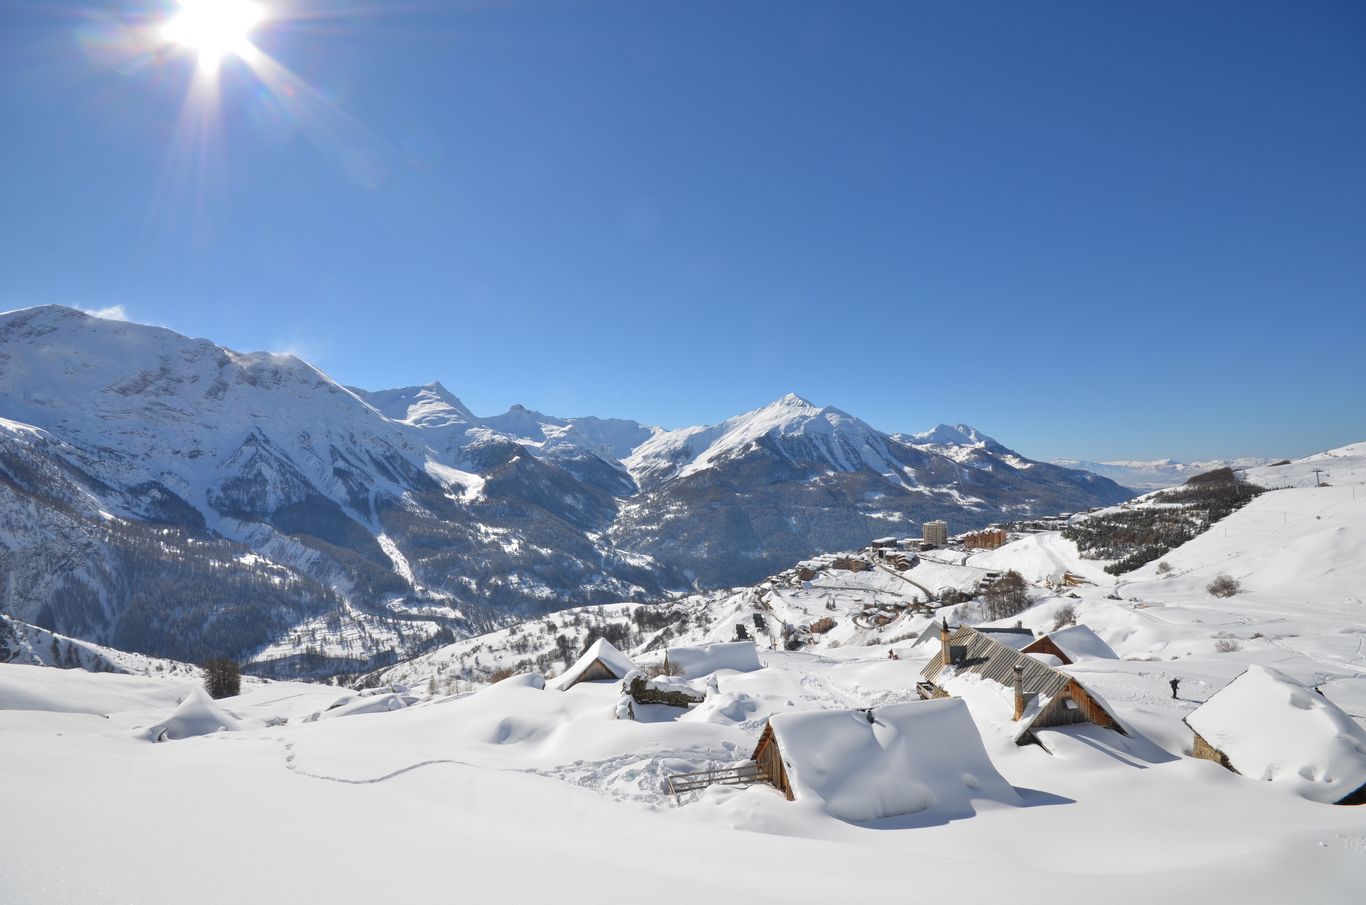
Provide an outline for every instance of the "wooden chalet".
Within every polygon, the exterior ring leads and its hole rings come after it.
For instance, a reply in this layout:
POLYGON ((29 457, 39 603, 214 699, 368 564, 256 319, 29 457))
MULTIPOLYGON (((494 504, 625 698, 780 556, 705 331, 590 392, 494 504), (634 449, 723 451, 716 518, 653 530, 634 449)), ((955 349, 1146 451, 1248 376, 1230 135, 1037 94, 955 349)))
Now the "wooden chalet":
POLYGON ((552 682, 552 687, 563 692, 581 682, 606 681, 617 681, 623 679, 636 669, 634 662, 604 638, 599 638, 560 676, 552 682))
POLYGON ((1017 725, 1015 739, 1018 745, 1037 741, 1033 734, 1038 729, 1084 723, 1090 723, 1128 735, 1123 726, 1098 698, 1073 677, 972 627, 962 626, 955 630, 941 623, 941 652, 923 668, 917 688, 920 698, 929 699, 951 696, 944 685, 958 675, 972 674, 997 683, 1014 691, 1013 719, 1017 725))
POLYGON ((1062 665, 1069 665, 1085 657, 1095 657, 1105 659, 1119 659, 1115 651, 1088 627, 1084 625, 1074 625, 1040 637, 1021 649, 1022 653, 1031 654, 1035 653, 1051 655, 1057 658, 1062 665))
POLYGON ((787 799, 816 802, 830 815, 849 821, 866 821, 932 810, 950 820, 973 815, 972 801, 984 799, 1013 804, 1020 802, 1015 791, 995 769, 964 701, 957 699, 902 703, 864 710, 785 711, 771 717, 752 755, 749 774, 779 790, 787 799))
POLYGON ((794 800, 793 789, 783 762, 782 755, 771 719, 765 726, 751 758, 757 766, 757 775, 765 782, 782 792, 789 801, 794 800))

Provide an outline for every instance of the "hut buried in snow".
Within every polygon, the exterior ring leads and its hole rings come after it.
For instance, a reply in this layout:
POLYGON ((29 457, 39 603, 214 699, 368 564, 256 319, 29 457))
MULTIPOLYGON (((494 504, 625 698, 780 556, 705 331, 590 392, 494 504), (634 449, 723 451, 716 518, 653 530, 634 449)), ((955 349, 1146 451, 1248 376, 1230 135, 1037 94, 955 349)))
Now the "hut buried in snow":
POLYGON ((148 732, 148 737, 155 741, 177 740, 210 734, 220 731, 234 731, 241 728, 240 721, 210 697, 204 689, 196 686, 190 689, 186 696, 167 720, 152 727, 148 732))
POLYGON ((1072 664, 1083 658, 1089 657, 1107 659, 1119 659, 1114 650, 1088 627, 1082 624, 1078 624, 1042 636, 1020 650, 1024 653, 1034 653, 1054 655, 1064 665, 1072 664))
POLYGON ((665 656, 666 672, 691 679, 704 677, 723 669, 729 669, 741 672, 748 672, 761 669, 762 665, 758 658, 755 641, 726 642, 695 646, 680 646, 667 648, 665 656))
POLYGON ((551 683, 550 687, 564 691, 581 682, 588 681, 617 681, 623 679, 637 668, 633 661, 604 638, 599 638, 583 653, 577 661, 551 683))
POLYGON ((761 774, 791 800, 816 803, 832 816, 849 821, 866 821, 925 812, 926 819, 942 821, 975 815, 973 801, 982 800, 1018 805, 1018 794, 994 768, 964 701, 952 698, 904 703, 867 710, 786 711, 772 716, 753 755, 761 774))
POLYGON ((1330 701, 1273 668, 1253 665, 1184 718, 1194 733, 1194 756, 1215 761, 1229 769, 1254 779, 1283 783, 1305 798, 1326 803, 1366 804, 1366 731, 1330 701))

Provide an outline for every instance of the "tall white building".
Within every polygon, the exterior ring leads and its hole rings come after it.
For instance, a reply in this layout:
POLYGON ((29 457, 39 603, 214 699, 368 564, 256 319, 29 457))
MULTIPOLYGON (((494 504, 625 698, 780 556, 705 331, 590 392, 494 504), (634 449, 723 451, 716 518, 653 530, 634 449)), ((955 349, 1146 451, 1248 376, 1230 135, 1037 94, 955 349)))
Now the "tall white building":
POLYGON ((947 522, 943 520, 934 520, 923 523, 923 539, 924 543, 930 543, 940 546, 946 545, 948 540, 948 529, 947 522))

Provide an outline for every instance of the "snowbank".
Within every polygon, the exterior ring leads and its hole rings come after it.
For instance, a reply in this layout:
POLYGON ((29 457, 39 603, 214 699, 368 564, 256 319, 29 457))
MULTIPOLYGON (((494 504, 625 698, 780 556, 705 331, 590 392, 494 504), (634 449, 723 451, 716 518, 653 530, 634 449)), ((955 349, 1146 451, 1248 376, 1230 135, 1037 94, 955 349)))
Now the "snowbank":
POLYGON ((542 674, 535 672, 528 672, 511 676, 494 683, 492 687, 501 687, 505 688, 522 687, 544 690, 546 686, 546 680, 542 674))
POLYGON ((737 641, 695 646, 681 646, 668 648, 666 652, 666 663, 688 679, 700 678, 724 669, 746 672, 754 671, 763 668, 758 658, 756 644, 752 641, 737 641))
POLYGON ((88 673, 81 670, 63 670, 47 666, 0 664, 0 711, 18 710, 105 715, 112 712, 148 709, 158 711, 173 708, 184 696, 191 683, 109 673, 88 673))
POLYGON ((975 815, 972 800, 986 800, 1019 805, 1019 796, 993 766, 964 701, 949 698, 899 704, 875 709, 870 712, 851 710, 778 713, 770 720, 796 800, 818 801, 831 816, 850 821, 863 821, 926 812, 930 823, 975 815))
POLYGON ((177 740, 211 734, 221 730, 235 731, 243 727, 241 722, 212 699, 202 687, 192 687, 185 698, 166 721, 152 727, 146 734, 154 741, 177 740))
POLYGON ((1332 702, 1272 668, 1254 665, 1186 717, 1186 723, 1214 748, 1223 753, 1236 771, 1253 779, 1286 783, 1302 796, 1317 801, 1334 803, 1366 785, 1366 732, 1332 702))
POLYGON ((403 709, 418 701, 415 696, 387 693, 376 695, 360 696, 350 702, 332 708, 320 714, 320 719, 331 719, 371 713, 385 713, 403 709))

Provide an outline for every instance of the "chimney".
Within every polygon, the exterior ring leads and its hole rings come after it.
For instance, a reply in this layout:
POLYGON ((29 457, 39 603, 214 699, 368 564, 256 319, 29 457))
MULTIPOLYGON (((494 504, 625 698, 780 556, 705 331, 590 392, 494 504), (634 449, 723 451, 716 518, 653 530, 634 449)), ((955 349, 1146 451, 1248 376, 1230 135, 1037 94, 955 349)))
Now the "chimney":
POLYGON ((1014 715, 1013 719, 1018 721, 1023 715, 1025 707, 1025 697, 1023 687, 1023 675, 1024 667, 1021 663, 1014 666, 1014 715))
POLYGON ((953 666, 950 642, 950 631, 945 617, 941 624, 941 663, 943 667, 953 666))

